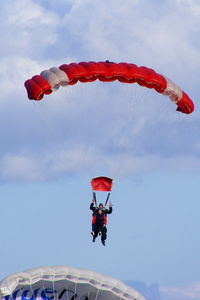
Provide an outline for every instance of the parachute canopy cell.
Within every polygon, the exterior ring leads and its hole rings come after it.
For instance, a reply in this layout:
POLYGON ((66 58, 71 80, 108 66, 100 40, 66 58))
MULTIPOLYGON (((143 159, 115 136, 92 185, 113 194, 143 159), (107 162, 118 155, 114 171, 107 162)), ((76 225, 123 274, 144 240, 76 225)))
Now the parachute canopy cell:
POLYGON ((0 300, 22 300, 26 299, 37 300, 116 300, 145 300, 145 298, 135 290, 129 287, 116 279, 102 275, 93 271, 64 266, 56 266, 52 267, 43 267, 31 269, 21 273, 16 273, 4 279, 0 282, 0 300))
POLYGON ((41 100, 45 94, 50 94, 61 86, 74 85, 79 81, 84 83, 98 80, 106 82, 117 80, 124 83, 137 83, 142 86, 153 89, 158 92, 169 97, 172 101, 176 103, 178 111, 188 114, 192 113, 194 109, 194 104, 187 94, 168 78, 145 66, 138 66, 134 64, 122 62, 123 63, 116 63, 107 61, 105 62, 92 62, 85 62, 65 64, 61 65, 59 68, 55 67, 43 71, 38 75, 33 76, 31 79, 26 80, 24 84, 27 90, 28 98, 34 100, 41 100))
POLYGON ((113 179, 106 177, 101 176, 99 177, 93 178, 91 181, 92 190, 97 191, 111 191, 112 187, 112 185, 113 179))

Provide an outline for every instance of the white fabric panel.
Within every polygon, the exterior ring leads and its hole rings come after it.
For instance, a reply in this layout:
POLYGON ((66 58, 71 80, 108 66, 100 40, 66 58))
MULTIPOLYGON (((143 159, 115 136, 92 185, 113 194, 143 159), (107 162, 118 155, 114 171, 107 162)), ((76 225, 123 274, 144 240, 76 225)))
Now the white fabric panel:
POLYGON ((169 97, 172 101, 176 103, 180 100, 181 100, 182 96, 182 90, 175 84, 169 79, 166 76, 165 78, 167 82, 167 86, 164 92, 163 91, 163 95, 165 95, 169 97))
POLYGON ((49 299, 56 300, 58 299, 63 300, 70 300, 76 294, 75 300, 81 300, 85 299, 92 300, 145 300, 145 298, 136 291, 116 279, 102 275, 93 271, 64 266, 56 266, 54 267, 43 267, 31 269, 21 273, 16 273, 4 279, 0 282, 0 300, 17 300, 21 300, 25 297, 29 298, 33 297, 37 300, 40 299, 44 299, 44 293, 47 300, 49 299))
POLYGON ((56 67, 51 67, 53 68, 48 69, 56 75, 59 80, 61 86, 67 86, 69 81, 69 79, 66 73, 62 70, 60 70, 60 69, 56 67))
POLYGON ((52 89, 52 90, 56 90, 58 89, 60 85, 60 81, 58 77, 52 72, 49 70, 45 70, 41 72, 40 75, 41 76, 46 80, 48 81, 52 89))

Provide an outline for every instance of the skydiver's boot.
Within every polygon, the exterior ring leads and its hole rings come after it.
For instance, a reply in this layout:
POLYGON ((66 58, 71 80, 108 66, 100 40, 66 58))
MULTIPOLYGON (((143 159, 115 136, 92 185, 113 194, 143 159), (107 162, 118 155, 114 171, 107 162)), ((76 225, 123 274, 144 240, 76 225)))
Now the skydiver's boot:
POLYGON ((102 240, 102 243, 104 247, 105 245, 105 240, 102 240))

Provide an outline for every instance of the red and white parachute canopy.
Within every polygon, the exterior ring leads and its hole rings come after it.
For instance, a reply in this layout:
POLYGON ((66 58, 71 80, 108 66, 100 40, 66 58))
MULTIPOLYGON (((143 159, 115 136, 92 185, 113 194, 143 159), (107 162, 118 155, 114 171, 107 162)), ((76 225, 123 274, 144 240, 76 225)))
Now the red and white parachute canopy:
POLYGON ((92 190, 97 191, 109 191, 107 192, 111 191, 112 187, 113 179, 107 177, 101 176, 99 177, 93 178, 91 181, 92 190))
POLYGON ((60 66, 59 68, 53 67, 48 70, 42 71, 40 75, 36 75, 26 81, 25 84, 29 99, 37 100, 41 100, 45 94, 49 94, 56 90, 61 86, 73 85, 79 81, 84 83, 94 81, 98 79, 101 81, 111 81, 118 80, 124 83, 138 83, 139 85, 154 89, 158 92, 169 97, 172 101, 176 103, 178 111, 188 114, 192 113, 194 109, 194 104, 187 94, 168 78, 162 75, 157 73, 152 69, 143 66, 139 67, 134 64, 128 63, 116 63, 107 61, 105 62, 85 62, 65 64, 60 66))

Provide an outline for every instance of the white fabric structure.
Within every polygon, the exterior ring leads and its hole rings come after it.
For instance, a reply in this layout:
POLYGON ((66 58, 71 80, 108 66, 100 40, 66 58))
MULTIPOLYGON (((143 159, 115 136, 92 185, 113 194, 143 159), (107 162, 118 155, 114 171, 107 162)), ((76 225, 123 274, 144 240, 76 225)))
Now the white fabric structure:
POLYGON ((52 89, 52 90, 56 90, 61 86, 67 86, 69 81, 69 78, 68 78, 66 73, 63 71, 55 67, 53 67, 48 70, 45 70, 40 73, 40 77, 41 76, 46 80, 47 80, 50 85, 52 89))
POLYGON ((181 89, 174 83, 168 78, 164 76, 162 77, 165 77, 167 84, 167 86, 164 92, 163 91, 163 95, 168 96, 172 101, 176 103, 181 100, 183 93, 181 89))
POLYGON ((7 277, 0 282, 0 300, 76 300, 146 300, 141 294, 116 279, 102 275, 93 271, 65 266, 55 266, 53 267, 41 267, 32 269, 19 273, 15 273, 7 277))

